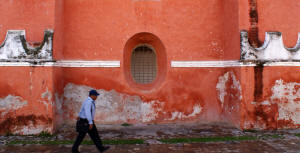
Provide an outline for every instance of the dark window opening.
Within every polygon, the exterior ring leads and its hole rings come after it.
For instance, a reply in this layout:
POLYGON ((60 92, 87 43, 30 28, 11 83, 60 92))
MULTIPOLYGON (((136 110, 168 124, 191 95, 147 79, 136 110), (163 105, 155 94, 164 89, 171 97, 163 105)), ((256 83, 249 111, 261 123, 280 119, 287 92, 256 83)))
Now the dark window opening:
POLYGON ((135 82, 142 84, 148 84, 153 82, 153 80, 155 80, 157 72, 156 54, 155 54, 154 50, 146 45, 141 45, 143 46, 139 46, 133 50, 131 60, 131 73, 135 82))

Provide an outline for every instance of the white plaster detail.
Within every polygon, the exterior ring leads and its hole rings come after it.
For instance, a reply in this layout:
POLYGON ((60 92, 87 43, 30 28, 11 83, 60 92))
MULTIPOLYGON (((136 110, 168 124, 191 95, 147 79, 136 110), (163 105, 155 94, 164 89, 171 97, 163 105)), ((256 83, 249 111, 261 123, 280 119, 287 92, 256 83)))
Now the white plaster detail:
POLYGON ((193 112, 191 114, 187 115, 186 115, 182 112, 177 112, 179 111, 172 112, 172 117, 169 119, 168 120, 182 119, 191 118, 189 117, 194 117, 202 112, 202 107, 200 105, 196 104, 193 108, 193 112))
POLYGON ((256 105, 261 105, 270 106, 271 105, 270 101, 266 100, 267 101, 259 102, 251 102, 251 104, 256 105))
POLYGON ((22 126, 17 126, 12 129, 12 130, 14 134, 27 135, 39 134, 44 131, 51 132, 52 130, 52 128, 46 125, 33 125, 31 122, 30 124, 22 126))
MULTIPOLYGON (((96 105, 97 111, 95 117, 97 121, 97 119, 101 122, 107 123, 120 122, 128 122, 132 121, 143 122, 149 122, 157 118, 158 113, 154 106, 154 105, 158 105, 162 106, 163 102, 154 101, 148 102, 143 102, 139 96, 130 96, 113 91, 115 90, 108 91, 101 89, 97 90, 100 94, 96 101, 96 105)), ((81 107, 82 102, 87 98, 88 91, 92 89, 91 87, 69 83, 64 89, 64 107, 67 108, 68 113, 64 113, 68 119, 71 116, 67 114, 69 113, 78 113, 81 107)))
POLYGON ((237 67, 250 66, 254 66, 257 64, 250 62, 241 62, 237 60, 233 60, 231 61, 171 61, 171 67, 180 68, 180 67, 184 68, 193 67, 223 67, 237 67))
POLYGON ((9 95, 4 98, 0 98, 0 109, 1 115, 2 117, 8 113, 11 112, 13 112, 19 109, 23 108, 23 107, 28 105, 27 101, 24 101, 21 97, 17 96, 9 95))
POLYGON ((29 45, 26 41, 25 34, 25 30, 8 30, 5 40, 0 46, 0 60, 14 60, 31 59, 35 59, 52 60, 52 45, 53 31, 51 30, 46 30, 45 32, 44 39, 41 45, 37 47, 33 47, 29 45))
POLYGON ((231 87, 233 89, 237 89, 239 92, 240 93, 239 100, 242 100, 242 91, 240 82, 239 82, 233 72, 231 72, 231 76, 233 80, 233 83, 231 87))
POLYGON ((218 82, 216 86, 217 92, 218 90, 218 99, 220 100, 221 106, 223 109, 224 102, 224 98, 227 94, 226 89, 226 83, 228 80, 229 76, 229 72, 226 73, 222 76, 219 77, 218 82))
POLYGON ((222 77, 221 75, 218 79, 218 82, 216 86, 216 88, 218 92, 218 98, 220 101, 222 109, 224 106, 225 99, 224 101, 224 99, 226 95, 231 94, 226 92, 227 89, 226 84, 229 80, 231 78, 233 82, 233 84, 229 87, 232 89, 237 89, 239 92, 240 93, 239 100, 242 100, 242 91, 240 83, 236 78, 236 75, 235 77, 234 72, 230 71, 228 72, 226 72, 222 77))
MULTIPOLYGON (((149 103, 142 103, 141 106, 142 118, 142 122, 149 122, 155 120, 158 115, 158 112, 162 111, 158 109, 155 111, 156 110, 152 107, 156 104, 154 103, 158 103, 156 101, 152 101, 149 103)), ((162 106, 165 104, 161 104, 162 106)))
POLYGON ((281 80, 276 80, 275 84, 272 88, 273 95, 271 97, 272 102, 277 104, 278 106, 278 111, 279 113, 278 120, 290 120, 295 124, 300 124, 300 83, 293 82, 287 83, 280 79, 281 80))
MULTIPOLYGON (((19 62, 15 61, 16 62, 9 61, 11 62, 0 62, 0 66, 13 67, 29 67, 27 66, 34 67, 83 67, 81 68, 88 67, 86 68, 93 67, 107 67, 116 68, 120 67, 120 61, 87 61, 81 60, 83 61, 75 60, 77 61, 71 60, 63 60, 55 62, 48 62, 41 60, 23 60, 19 62)), ((235 61, 172 61, 170 65, 174 68, 194 68, 198 67, 201 68, 218 67, 222 68, 227 67, 251 67, 256 66, 258 65, 254 62, 249 61, 247 62, 242 62, 237 60, 235 61)), ((263 66, 283 66, 298 67, 300 66, 300 62, 267 62, 263 63, 263 66)))
POLYGON ((41 98, 44 99, 48 99, 46 100, 39 100, 39 102, 43 103, 47 109, 48 111, 49 109, 49 105, 53 106, 51 105, 53 105, 52 102, 52 96, 51 91, 50 93, 47 87, 46 90, 43 94, 42 92, 41 98))
MULTIPOLYGON (((63 102, 63 96, 61 96, 57 93, 55 93, 55 103, 54 107, 56 108, 55 111, 55 118, 56 126, 58 126, 63 125, 64 123, 64 119, 63 115, 64 117, 63 102)), ((59 127, 55 127, 57 128, 59 127)))
POLYGON ((64 60, 62 61, 57 61, 55 64, 55 66, 64 67, 120 67, 120 61, 88 61, 72 60, 64 60))
POLYGON ((261 60, 265 61, 292 60, 300 60, 300 51, 299 53, 300 47, 300 32, 298 35, 298 41, 295 47, 293 48, 287 48, 285 47, 283 42, 282 35, 280 32, 266 32, 265 35, 265 40, 263 46, 258 48, 255 48, 250 45, 248 38, 248 33, 245 31, 241 31, 241 59, 244 60, 261 60))
POLYGON ((300 62, 267 62, 262 65, 264 66, 284 66, 295 67, 299 67, 300 66, 300 62))
POLYGON ((58 96, 60 95, 57 93, 55 93, 55 102, 56 110, 58 114, 62 114, 63 113, 62 106, 63 98, 58 96))
MULTIPOLYGON (((202 112, 202 107, 198 104, 193 105, 193 112, 187 115, 182 112, 175 111, 173 112, 164 112, 163 109, 165 103, 157 100, 153 100, 148 102, 144 102, 139 96, 132 95, 128 95, 121 93, 116 92, 115 90, 108 91, 101 89, 97 89, 98 93, 101 93, 96 101, 96 105, 97 111, 96 110, 95 120, 99 123, 107 123, 105 124, 114 123, 126 123, 124 122, 145 123, 155 121, 160 113, 162 114, 171 113, 173 117, 167 118, 164 120, 186 119, 190 118, 195 117, 202 112)), ((81 85, 77 85, 70 83, 65 86, 64 91, 64 101, 63 105, 65 118, 70 119, 78 114, 81 107, 82 102, 87 98, 88 93, 92 88, 87 86, 81 85)))
POLYGON ((80 60, 75 61, 63 60, 55 62, 47 62, 39 60, 29 60, 25 62, 24 61, 20 62, 0 62, 0 66, 5 66, 10 67, 8 66, 17 67, 19 66, 24 67, 30 66, 45 67, 112 67, 112 68, 116 67, 120 67, 120 61, 78 61, 80 60))
POLYGON ((25 31, 23 30, 9 30, 6 35, 5 41, 0 46, 0 59, 4 59, 17 58, 21 56, 26 56, 26 53, 22 45, 20 38, 21 35, 25 36, 25 31))

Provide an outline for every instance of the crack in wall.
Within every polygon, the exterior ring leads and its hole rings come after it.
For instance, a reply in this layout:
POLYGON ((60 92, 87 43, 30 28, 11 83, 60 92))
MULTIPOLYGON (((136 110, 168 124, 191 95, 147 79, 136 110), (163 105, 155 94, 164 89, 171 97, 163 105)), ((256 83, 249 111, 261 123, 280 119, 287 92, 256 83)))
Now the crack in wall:
POLYGON ((250 24, 249 31, 249 41, 252 46, 257 47, 261 46, 262 43, 261 42, 259 39, 258 35, 259 33, 258 20, 259 22, 257 7, 257 0, 248 0, 249 6, 249 20, 250 24))

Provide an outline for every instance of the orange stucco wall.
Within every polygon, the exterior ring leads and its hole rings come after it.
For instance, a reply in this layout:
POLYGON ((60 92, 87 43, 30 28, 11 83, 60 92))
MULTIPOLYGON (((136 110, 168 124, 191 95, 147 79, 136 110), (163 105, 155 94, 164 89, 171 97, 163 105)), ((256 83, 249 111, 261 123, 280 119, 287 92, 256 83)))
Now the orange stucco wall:
MULTIPOLYGON (((220 60, 239 59, 239 39, 238 20, 232 20, 232 14, 237 19, 238 4, 235 0, 226 2, 218 0, 206 1, 208 0, 198 0, 184 1, 180 0, 146 1, 87 1, 67 0, 64 4, 64 59, 105 60, 120 60, 123 68, 109 69, 68 69, 64 70, 65 84, 72 83, 79 85, 86 85, 97 89, 114 90, 120 93, 139 96, 143 102, 148 103, 153 100, 157 100, 165 104, 162 108, 162 113, 155 122, 165 122, 164 118, 172 118, 172 113, 177 112, 182 112, 186 115, 193 113, 193 106, 198 105, 203 109, 199 118, 194 118, 194 120, 206 122, 212 121, 217 121, 221 118, 217 92, 216 90, 206 91, 206 88, 210 88, 215 89, 218 78, 223 73, 222 69, 211 70, 205 69, 175 69, 170 67, 171 60, 220 60), (152 86, 148 88, 144 88, 132 83, 126 75, 130 71, 127 68, 131 48, 127 51, 127 45, 131 38, 142 32, 149 33, 158 37, 163 45, 166 56, 166 61, 162 61, 158 68, 164 71, 159 77, 164 77, 163 81, 159 81, 158 85, 152 86), (227 9, 232 5, 235 9, 227 9), (231 38, 232 33, 237 34, 231 38)), ((131 44, 134 46, 144 42, 138 39, 131 44)), ((174 121, 181 119, 175 118, 174 121)))
POLYGON ((28 41, 37 42, 42 41, 44 29, 54 29, 55 0, 45 0, 41 1, 33 0, 13 0, 9 1, 5 0, 0 0, 0 14, 1 18, 0 27, 0 39, 1 43, 4 40, 7 30, 17 30, 21 29, 21 30, 25 29, 27 33, 26 35, 28 41))
POLYGON ((2 101, 6 101, 1 105, 0 114, 1 112, 1 122, 0 126, 1 128, 0 133, 6 133, 13 132, 22 134, 25 133, 33 133, 45 131, 52 131, 53 127, 53 117, 54 113, 53 111, 54 101, 55 95, 54 97, 53 76, 53 68, 37 67, 1 67, 0 84, 1 92, 0 96, 2 101))
MULTIPOLYGON (((145 1, 125 0, 120 1, 116 0, 112 1, 107 0, 101 1, 91 0, 93 1, 66 0, 64 6, 65 41, 64 54, 65 59, 110 59, 122 59, 124 46, 128 39, 134 35, 141 32, 149 32, 159 37, 164 44, 168 53, 168 60, 216 60, 222 58, 226 52, 224 49, 224 32, 223 21, 225 9, 223 1, 217 0, 193 0, 185 1, 179 0, 145 1)), ((231 29, 228 25, 226 28, 231 29)))
MULTIPOLYGON (((278 96, 276 92, 280 87, 298 87, 297 71, 298 67, 229 67, 179 68, 171 67, 171 61, 215 61, 240 60, 240 30, 248 30, 254 25, 259 30, 251 36, 263 43, 265 31, 282 31, 286 46, 293 47, 297 40, 297 35, 300 30, 300 21, 296 19, 300 11, 300 4, 295 0, 288 1, 282 0, 172 0, 52 0, 39 1, 35 0, 0 0, 0 41, 3 41, 7 30, 25 29, 27 41, 32 43, 41 41, 44 29, 54 29, 53 46, 53 60, 115 60, 120 61, 120 67, 111 68, 83 67, 79 68, 69 67, 48 67, 38 66, 10 67, 4 66, 0 67, 0 100, 4 105, 0 107, 0 126, 9 126, 10 132, 25 134, 36 133, 45 130, 52 132, 63 124, 73 125, 81 103, 87 95, 88 89, 94 88, 102 93, 97 102, 96 122, 100 124, 141 123, 200 122, 226 122, 240 128, 274 129, 279 128, 299 128, 298 117, 287 118, 289 111, 284 109, 292 107, 284 104, 284 100, 295 102, 295 98, 278 96), (158 78, 153 84, 142 86, 135 83, 130 78, 130 57, 132 48, 141 43, 148 43, 157 50, 158 60, 158 78), (257 23, 252 23, 249 6, 254 4, 258 17, 257 23), (28 123, 32 124, 31 131, 26 127, 28 123), (19 105, 14 105, 11 101, 15 102, 19 105), (12 109, 7 111, 4 107, 12 109), (7 122, 15 117, 12 122, 7 122)), ((289 93, 289 90, 282 90, 283 93, 289 93)), ((8 132, 0 130, 0 133, 8 132)))
POLYGON ((241 115, 242 115, 241 126, 242 128, 251 129, 255 128, 260 129, 271 129, 294 128, 299 128, 299 116, 298 112, 299 98, 299 74, 296 72, 300 69, 297 67, 260 67, 258 71, 254 70, 258 68, 244 68, 242 73, 245 74, 243 79, 246 83, 244 85, 242 108, 241 115), (261 82, 260 86, 255 82, 261 82))

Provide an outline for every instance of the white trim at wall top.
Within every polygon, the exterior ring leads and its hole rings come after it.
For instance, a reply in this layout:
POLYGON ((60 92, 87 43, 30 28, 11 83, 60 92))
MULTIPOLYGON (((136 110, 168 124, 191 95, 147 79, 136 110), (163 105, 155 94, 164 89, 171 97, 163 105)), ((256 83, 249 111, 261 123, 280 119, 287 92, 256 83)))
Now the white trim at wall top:
POLYGON ((244 65, 244 64, 238 61, 171 61, 171 67, 180 67, 184 68, 191 67, 240 67, 244 65))
MULTIPOLYGON (((171 67, 178 68, 200 68, 219 67, 243 67, 255 66, 259 65, 254 62, 244 62, 236 60, 231 60, 233 61, 171 61, 171 67)), ((270 62, 264 62, 263 66, 300 66, 300 62, 277 62, 274 61, 270 62)))
POLYGON ((62 61, 50 62, 35 61, 17 62, 0 62, 0 66, 13 66, 11 67, 18 66, 32 66, 49 67, 53 67, 51 66, 60 67, 120 67, 120 61, 92 61, 74 60, 60 60, 62 61))
MULTIPOLYGON (((47 67, 101 67, 116 68, 120 67, 120 61, 95 61, 73 60, 61 60, 59 61, 53 62, 31 61, 14 62, 6 61, 0 62, 0 68, 1 66, 12 67, 32 66, 47 67)), ((242 62, 237 60, 234 60, 230 61, 171 61, 171 67, 176 68, 201 68, 220 67, 241 67, 252 66, 256 66, 258 65, 254 62, 242 62)), ((262 65, 264 66, 300 66, 300 62, 298 61, 294 61, 296 62, 266 62, 262 65)))
POLYGON ((120 61, 88 61, 72 60, 63 60, 62 61, 58 61, 54 64, 57 66, 62 67, 120 67, 120 61))

